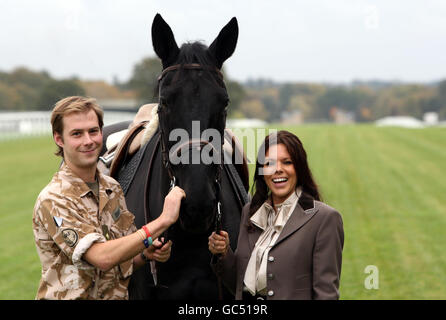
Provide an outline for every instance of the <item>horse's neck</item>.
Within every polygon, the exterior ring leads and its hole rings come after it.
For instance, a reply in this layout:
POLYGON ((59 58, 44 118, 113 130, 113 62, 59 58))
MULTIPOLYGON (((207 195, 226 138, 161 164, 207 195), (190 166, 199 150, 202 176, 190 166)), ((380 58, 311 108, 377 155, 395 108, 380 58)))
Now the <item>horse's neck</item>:
MULTIPOLYGON (((147 186, 145 194, 148 198, 146 208, 146 216, 150 218, 150 220, 156 219, 161 214, 163 207, 165 197, 168 193, 170 185, 170 182, 167 170, 163 164, 162 157, 161 147, 158 141, 158 146, 156 146, 156 153, 149 168, 150 172, 147 172, 147 186)), ((153 137, 158 139, 158 136, 153 137)))

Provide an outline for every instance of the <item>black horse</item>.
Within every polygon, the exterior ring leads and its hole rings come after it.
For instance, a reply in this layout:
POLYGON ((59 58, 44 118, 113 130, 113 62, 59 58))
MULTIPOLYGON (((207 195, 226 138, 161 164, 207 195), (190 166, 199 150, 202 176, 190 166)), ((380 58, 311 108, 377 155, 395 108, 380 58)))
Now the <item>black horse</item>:
MULTIPOLYGON (((116 177, 123 187, 128 208, 135 216, 135 223, 138 228, 159 216, 162 210, 164 199, 173 183, 185 190, 187 197, 183 200, 179 219, 167 232, 167 238, 173 241, 171 257, 166 263, 156 263, 156 286, 150 266, 135 271, 129 287, 130 299, 173 299, 214 300, 220 297, 217 278, 210 268, 211 255, 208 249, 208 237, 212 231, 221 227, 229 232, 231 247, 235 249, 238 236, 241 209, 247 200, 247 177, 238 177, 236 168, 240 173, 240 168, 221 161, 224 157, 222 147, 229 98, 220 69, 225 60, 231 56, 235 49, 238 36, 238 22, 234 17, 221 31, 209 48, 199 42, 187 43, 178 48, 171 29, 158 13, 152 23, 152 39, 154 50, 162 62, 163 71, 159 78, 159 106, 158 110, 159 128, 154 135, 135 155, 125 158, 119 166, 119 172, 116 177), (171 135, 179 130, 190 138, 184 143, 178 140, 179 135, 171 135), (210 163, 202 161, 204 153, 214 161, 210 163), (175 158, 182 158, 179 162, 171 161, 175 158), (242 188, 238 187, 243 179, 242 188)), ((118 126, 104 129, 104 138, 118 126)), ((223 298, 231 298, 228 292, 223 288, 223 298)))

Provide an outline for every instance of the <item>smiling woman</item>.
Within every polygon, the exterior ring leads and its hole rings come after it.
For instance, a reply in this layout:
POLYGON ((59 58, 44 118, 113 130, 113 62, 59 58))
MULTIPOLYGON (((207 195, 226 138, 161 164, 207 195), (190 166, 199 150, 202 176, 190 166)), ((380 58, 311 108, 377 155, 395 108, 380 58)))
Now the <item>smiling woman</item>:
POLYGON ((286 200, 294 191, 296 189, 297 181, 296 171, 291 157, 284 144, 278 144, 270 147, 266 153, 266 160, 264 174, 264 180, 271 193, 271 197, 272 203, 279 204, 286 200), (272 155, 276 156, 273 159, 272 155))
POLYGON ((216 270, 222 270, 223 281, 235 292, 236 299, 252 300, 259 299, 339 299, 339 287, 344 237, 342 218, 336 210, 321 202, 319 192, 308 165, 306 153, 300 140, 293 134, 287 131, 280 131, 266 137, 258 155, 254 179, 255 191, 252 201, 243 208, 237 249, 234 253, 229 246, 228 233, 222 230, 219 235, 214 232, 209 238, 209 249, 212 253, 221 255, 214 266, 216 270))

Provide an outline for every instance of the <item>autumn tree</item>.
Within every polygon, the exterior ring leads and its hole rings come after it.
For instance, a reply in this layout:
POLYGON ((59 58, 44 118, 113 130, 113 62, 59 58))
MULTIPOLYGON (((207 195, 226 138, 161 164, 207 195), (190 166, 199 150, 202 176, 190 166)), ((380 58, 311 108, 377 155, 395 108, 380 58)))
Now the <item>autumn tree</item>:
POLYGON ((268 112, 265 108, 264 105, 261 100, 257 99, 248 99, 250 100, 245 100, 241 103, 240 107, 240 111, 248 118, 255 118, 259 119, 264 120, 268 119, 270 116, 268 112))
POLYGON ((157 86, 157 79, 160 74, 162 70, 162 66, 160 60, 154 57, 146 57, 141 61, 136 64, 133 68, 133 72, 131 78, 127 83, 126 87, 135 91, 139 104, 151 103, 155 101, 154 100, 157 94, 155 90, 157 86))
POLYGON ((37 72, 28 69, 24 67, 19 67, 8 73, 4 72, 0 72, 0 110, 28 110, 36 109, 37 107, 40 91, 51 79, 50 75, 45 71, 37 72))
POLYGON ((15 89, 15 88, 8 85, 4 83, 0 82, 0 110, 14 111, 15 110, 19 109, 23 105, 22 100, 20 96, 15 89))
POLYGON ((37 105, 38 105, 39 109, 46 110, 51 110, 56 102, 61 99, 68 96, 78 96, 76 95, 85 96, 85 91, 81 84, 79 80, 75 79, 70 79, 66 80, 50 80, 42 90, 39 97, 37 105))

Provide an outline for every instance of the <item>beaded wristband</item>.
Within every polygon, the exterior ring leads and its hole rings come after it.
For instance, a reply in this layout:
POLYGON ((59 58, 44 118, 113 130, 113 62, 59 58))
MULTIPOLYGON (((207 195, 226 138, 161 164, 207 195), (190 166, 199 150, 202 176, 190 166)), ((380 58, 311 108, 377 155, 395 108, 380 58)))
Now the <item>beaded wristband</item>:
POLYGON ((145 246, 147 248, 149 248, 152 243, 153 242, 151 237, 149 237, 143 240, 144 247, 145 246))

